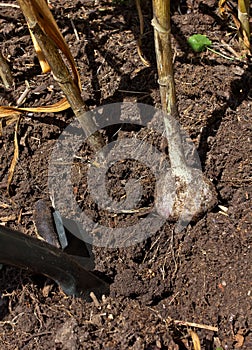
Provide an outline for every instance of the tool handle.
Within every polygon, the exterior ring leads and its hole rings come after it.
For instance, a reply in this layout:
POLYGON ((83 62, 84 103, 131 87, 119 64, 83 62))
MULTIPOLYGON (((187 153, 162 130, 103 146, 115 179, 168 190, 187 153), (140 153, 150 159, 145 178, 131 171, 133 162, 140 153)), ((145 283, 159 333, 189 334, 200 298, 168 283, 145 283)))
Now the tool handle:
POLYGON ((0 263, 12 265, 22 268, 29 269, 37 273, 43 274, 57 282, 59 284, 66 294, 71 295, 89 297, 90 292, 92 291, 97 295, 106 294, 108 291, 108 284, 103 281, 92 273, 88 271, 66 254, 59 249, 45 242, 38 239, 0 225, 0 263))

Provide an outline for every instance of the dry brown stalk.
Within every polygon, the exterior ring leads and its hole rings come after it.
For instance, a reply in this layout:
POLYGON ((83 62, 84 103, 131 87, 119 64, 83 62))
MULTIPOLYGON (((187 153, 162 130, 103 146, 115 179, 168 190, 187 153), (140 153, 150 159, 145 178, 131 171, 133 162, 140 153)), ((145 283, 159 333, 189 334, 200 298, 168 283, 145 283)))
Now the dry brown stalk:
POLYGON ((94 130, 96 130, 96 125, 87 112, 88 108, 81 97, 80 85, 73 58, 68 47, 65 43, 63 38, 51 13, 46 3, 42 0, 18 0, 20 7, 33 34, 46 59, 50 66, 55 80, 56 80, 67 98, 69 103, 80 123, 86 135, 91 135, 88 140, 94 150, 98 150, 104 146, 104 141, 101 135, 97 132, 92 135, 94 130), (57 48, 60 48, 68 57, 74 77, 72 77, 57 48))
POLYGON ((249 19, 250 13, 249 15, 250 9, 250 1, 248 0, 238 0, 238 18, 240 22, 241 26, 239 33, 240 33, 240 40, 247 49, 250 49, 250 28, 249 19))

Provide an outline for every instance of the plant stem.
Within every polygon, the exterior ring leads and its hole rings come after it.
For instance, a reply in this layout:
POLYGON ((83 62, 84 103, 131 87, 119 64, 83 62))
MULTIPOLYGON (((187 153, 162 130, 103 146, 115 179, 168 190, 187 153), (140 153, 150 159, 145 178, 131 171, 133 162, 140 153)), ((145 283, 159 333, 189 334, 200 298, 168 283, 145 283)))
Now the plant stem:
POLYGON ((153 17, 152 24, 154 28, 154 35, 156 56, 160 90, 162 108, 164 111, 164 121, 169 149, 169 154, 172 172, 179 177, 184 177, 187 172, 186 162, 182 142, 179 124, 176 120, 178 117, 178 111, 176 102, 176 98, 172 59, 171 38, 170 13, 170 0, 153 0, 153 17))
POLYGON ((230 57, 219 52, 218 52, 215 50, 211 48, 207 47, 207 51, 208 50, 216 54, 217 55, 218 55, 228 60, 234 61, 235 60, 239 60, 239 59, 234 57, 230 57))
POLYGON ((88 139, 88 140, 94 150, 98 150, 104 146, 104 141, 101 135, 97 132, 93 134, 93 131, 96 130, 96 126, 88 112, 87 114, 88 108, 85 104, 82 98, 78 83, 74 81, 55 44, 51 38, 47 35, 45 33, 40 26, 33 8, 31 0, 19 0, 20 7, 33 34, 46 59, 50 66, 55 80, 56 80, 67 98, 75 115, 78 119, 86 135, 92 134, 88 139))
POLYGON ((201 215, 216 204, 216 196, 211 183, 205 179, 200 170, 187 164, 185 156, 185 152, 179 124, 176 119, 178 116, 178 111, 176 103, 175 87, 173 73, 173 68, 171 42, 170 9, 170 0, 153 0, 153 9, 154 17, 152 21, 154 28, 155 47, 156 53, 162 108, 164 111, 164 122, 169 151, 169 155, 171 167, 167 172, 164 177, 160 179, 157 188, 156 207, 160 215, 176 221, 175 232, 178 232, 185 227, 185 223, 198 219, 201 215))
POLYGON ((239 18, 241 24, 241 28, 240 30, 242 35, 240 35, 240 40, 246 48, 250 49, 250 28, 249 19, 250 13, 249 15, 250 9, 250 1, 248 0, 238 0, 238 20, 239 18))
POLYGON ((156 55, 157 65, 159 80, 158 82, 160 87, 161 101, 163 110, 172 115, 176 117, 178 113, 176 105, 176 99, 174 79, 173 70, 172 60, 171 39, 170 14, 170 0, 153 0, 153 12, 154 16, 152 22, 154 29, 154 35, 156 55))

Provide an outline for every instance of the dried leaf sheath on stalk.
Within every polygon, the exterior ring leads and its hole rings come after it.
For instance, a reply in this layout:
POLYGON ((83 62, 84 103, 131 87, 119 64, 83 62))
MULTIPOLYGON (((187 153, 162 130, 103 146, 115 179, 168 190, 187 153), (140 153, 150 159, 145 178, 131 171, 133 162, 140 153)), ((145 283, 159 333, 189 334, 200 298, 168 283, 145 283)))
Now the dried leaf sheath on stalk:
MULTIPOLYGON (((92 134, 93 130, 95 130, 95 125, 93 121, 87 113, 88 109, 81 96, 79 77, 70 51, 63 38, 51 13, 45 1, 43 0, 18 0, 20 7, 33 34, 52 70, 54 78, 58 83, 80 123, 84 131, 87 135, 92 134), (73 79, 59 52, 58 48, 65 54, 71 66, 71 69, 73 73, 73 79)), ((94 150, 97 150, 104 146, 104 142, 101 135, 97 132, 96 132, 87 139, 94 150)))
POLYGON ((6 89, 9 89, 13 84, 13 79, 9 65, 7 61, 0 51, 0 78, 1 78, 6 89))
POLYGON ((250 50, 250 25, 249 21, 250 13, 250 1, 248 0, 238 0, 238 18, 240 22, 241 26, 241 28, 239 32, 240 36, 240 41, 246 48, 250 50))
POLYGON ((169 155, 171 168, 157 186, 157 207, 160 213, 164 216, 175 219, 179 218, 186 222, 190 221, 191 219, 196 220, 202 213, 211 208, 216 204, 216 196, 211 182, 204 178, 201 172, 197 168, 192 168, 187 164, 184 151, 182 138, 179 124, 176 120, 178 117, 173 69, 171 41, 170 10, 170 0, 153 0, 153 17, 152 24, 154 28, 154 36, 157 66, 162 108, 164 111, 164 122, 169 151, 169 155), (176 196, 175 201, 171 200, 176 196))
POLYGON ((218 9, 221 16, 223 16, 226 14, 231 14, 234 23, 237 28, 239 39, 239 40, 241 47, 247 49, 250 53, 251 48, 250 41, 250 1, 248 0, 238 0, 237 7, 237 11, 232 2, 231 3, 227 0, 219 0, 218 5, 218 9))

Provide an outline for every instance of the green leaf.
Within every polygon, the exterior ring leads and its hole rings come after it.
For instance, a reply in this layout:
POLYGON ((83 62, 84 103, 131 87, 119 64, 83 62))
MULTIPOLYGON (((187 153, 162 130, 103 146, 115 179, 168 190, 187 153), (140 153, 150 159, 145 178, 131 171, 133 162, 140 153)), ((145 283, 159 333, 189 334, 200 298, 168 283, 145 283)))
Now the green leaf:
POLYGON ((204 50, 207 46, 211 46, 212 44, 212 42, 208 39, 206 35, 197 34, 193 34, 195 35, 190 36, 187 41, 191 48, 196 52, 200 52, 204 50))

